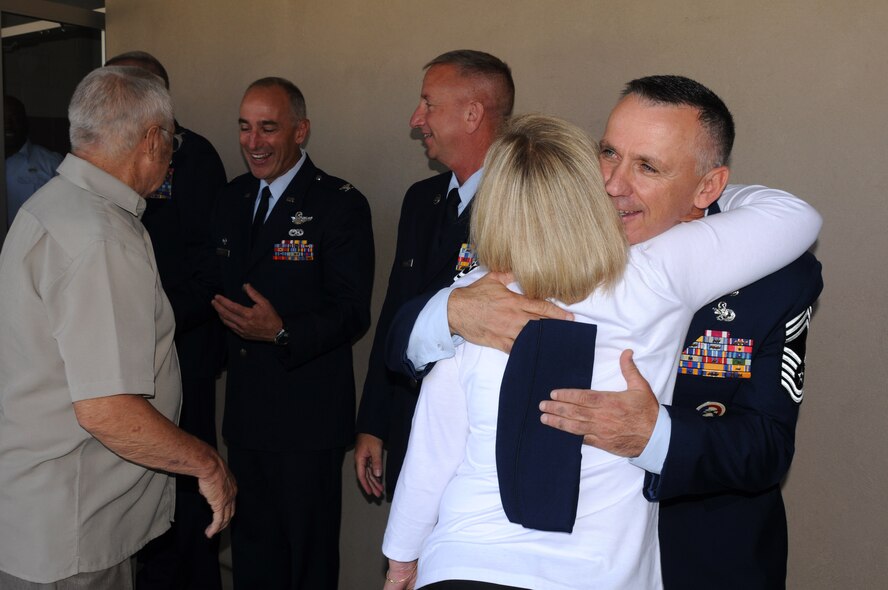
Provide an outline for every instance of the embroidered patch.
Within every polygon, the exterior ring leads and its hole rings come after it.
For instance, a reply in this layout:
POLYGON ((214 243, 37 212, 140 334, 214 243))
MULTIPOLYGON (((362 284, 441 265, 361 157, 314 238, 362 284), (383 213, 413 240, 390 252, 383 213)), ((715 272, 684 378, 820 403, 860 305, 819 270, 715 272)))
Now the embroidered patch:
POLYGON ((709 401, 699 405, 696 409, 700 412, 702 416, 708 418, 721 416, 726 413, 726 409, 725 405, 719 402, 709 401))
POLYGON ((305 240, 284 240, 274 245, 273 254, 273 260, 282 261, 310 261, 314 260, 313 249, 313 244, 305 240))
POLYGON ((695 342, 684 350, 679 360, 679 374, 685 374, 719 378, 751 378, 751 367, 753 340, 741 338, 730 338, 730 331, 706 330, 704 335, 697 338, 695 342))
POLYGON ((786 340, 784 345, 781 374, 781 384, 796 403, 801 403, 803 396, 803 390, 805 370, 805 362, 806 340, 812 309, 809 307, 786 324, 786 340))
POLYGON ((172 188, 174 168, 171 165, 163 182, 159 188, 151 195, 147 198, 162 199, 168 200, 172 198, 172 188))
POLYGON ((475 260, 474 244, 467 243, 463 243, 460 250, 455 270, 460 272, 469 268, 475 260))

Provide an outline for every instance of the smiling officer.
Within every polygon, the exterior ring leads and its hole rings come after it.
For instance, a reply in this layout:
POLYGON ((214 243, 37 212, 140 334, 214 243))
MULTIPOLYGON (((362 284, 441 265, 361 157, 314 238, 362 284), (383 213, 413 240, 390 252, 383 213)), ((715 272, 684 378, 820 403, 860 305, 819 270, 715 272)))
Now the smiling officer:
POLYGON ((249 86, 240 106, 240 146, 250 172, 235 179, 221 192, 215 249, 223 267, 224 295, 215 296, 212 304, 228 329, 228 372, 223 430, 232 467, 242 486, 238 504, 239 518, 231 534, 235 588, 285 588, 326 589, 337 588, 341 502, 341 470, 344 453, 353 438, 355 395, 351 346, 369 326, 374 257, 370 210, 365 197, 351 185, 318 169, 301 147, 310 133, 303 95, 293 83, 280 78, 262 78, 249 86))

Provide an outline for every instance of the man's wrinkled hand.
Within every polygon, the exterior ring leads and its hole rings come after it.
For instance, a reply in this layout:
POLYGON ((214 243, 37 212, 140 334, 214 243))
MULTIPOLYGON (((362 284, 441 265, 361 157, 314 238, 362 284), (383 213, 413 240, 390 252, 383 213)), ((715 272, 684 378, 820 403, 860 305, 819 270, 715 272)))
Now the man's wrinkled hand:
POLYGON ((532 299, 509 290, 506 286, 513 281, 511 274, 491 272, 466 288, 453 289, 448 301, 448 322, 452 334, 457 334, 466 340, 475 344, 494 348, 509 353, 516 338, 528 321, 542 318, 572 320, 574 315, 549 302, 532 299))
POLYGON ((652 390, 633 362, 631 350, 624 350, 620 359, 621 370, 627 383, 627 391, 611 392, 576 389, 558 389, 551 393, 551 401, 547 400, 540 403, 541 419, 543 423, 567 432, 584 436, 584 443, 622 457, 637 457, 643 452, 651 436, 658 417, 659 404, 652 390))
POLYGON ((249 284, 244 284, 243 290, 254 303, 251 307, 243 306, 221 295, 216 295, 211 302, 224 325, 243 339, 272 342, 283 326, 283 322, 271 303, 249 284))
POLYGON ((217 454, 215 468, 209 476, 198 478, 198 485, 200 493, 205 497, 213 512, 213 519, 211 523, 205 530, 205 535, 210 538, 223 530, 229 523, 235 512, 235 498, 237 491, 237 487, 235 479, 225 462, 217 454))
POLYGON ((365 493, 380 498, 384 493, 382 456, 383 452, 383 440, 368 433, 358 433, 356 439, 354 453, 356 475, 361 486, 365 493))

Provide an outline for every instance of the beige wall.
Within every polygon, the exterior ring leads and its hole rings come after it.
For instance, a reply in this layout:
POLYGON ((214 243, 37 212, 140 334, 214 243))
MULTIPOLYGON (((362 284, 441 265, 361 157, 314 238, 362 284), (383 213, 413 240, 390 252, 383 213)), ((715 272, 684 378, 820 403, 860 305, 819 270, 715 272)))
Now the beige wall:
MULTIPOLYGON (((411 137, 407 122, 417 100, 423 62, 446 50, 463 47, 487 50, 505 59, 513 68, 518 92, 516 110, 553 112, 581 124, 597 135, 623 81, 649 73, 680 73, 701 80, 719 93, 733 110, 738 128, 733 180, 785 188, 811 201, 826 220, 816 252, 824 264, 825 287, 811 332, 806 394, 798 430, 796 459, 786 486, 791 539, 790 588, 883 588, 888 571, 888 515, 882 495, 888 486, 886 319, 888 212, 883 191, 888 184, 886 132, 888 3, 862 0, 793 2, 701 0, 623 3, 580 1, 265 0, 107 0, 107 47, 109 54, 140 47, 157 55, 170 71, 178 116, 183 123, 207 135, 223 155, 230 177, 245 171, 236 147, 236 109, 245 84, 264 75, 280 75, 293 79, 306 94, 314 134, 308 147, 317 165, 356 184, 367 196, 373 209, 378 256, 374 311, 381 305, 393 250, 400 201, 408 184, 431 174, 420 143, 411 137)), ((342 588, 377 588, 379 548, 386 508, 365 504, 346 464, 342 588)), ((370 336, 356 346, 358 381, 362 382, 370 336)))

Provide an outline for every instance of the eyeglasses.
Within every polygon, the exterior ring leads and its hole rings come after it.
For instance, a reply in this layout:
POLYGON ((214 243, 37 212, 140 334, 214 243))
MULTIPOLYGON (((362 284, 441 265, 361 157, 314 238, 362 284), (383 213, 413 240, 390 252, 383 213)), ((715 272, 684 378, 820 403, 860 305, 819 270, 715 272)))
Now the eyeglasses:
POLYGON ((155 127, 168 134, 171 138, 173 148, 172 150, 174 153, 179 150, 183 142, 183 137, 181 134, 177 134, 170 130, 160 125, 155 125, 155 127))

